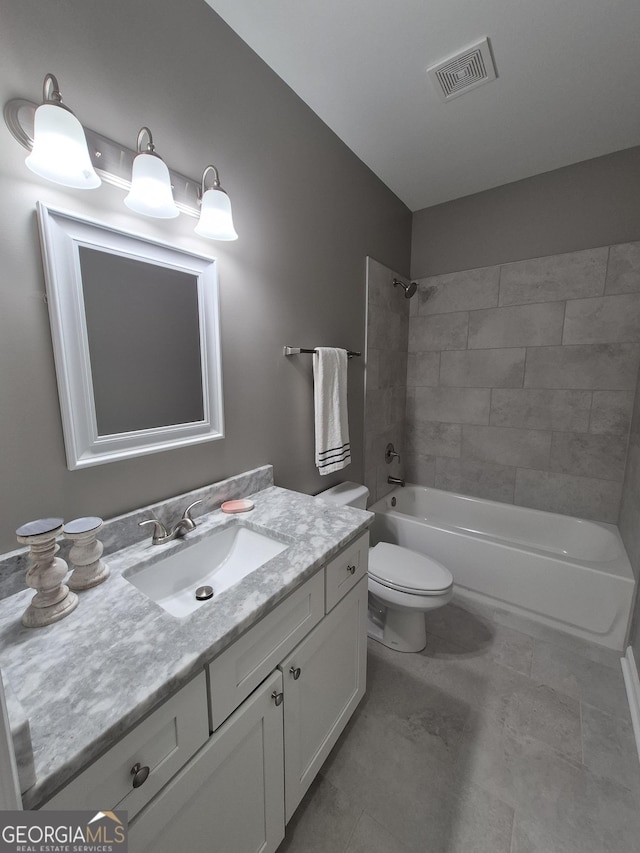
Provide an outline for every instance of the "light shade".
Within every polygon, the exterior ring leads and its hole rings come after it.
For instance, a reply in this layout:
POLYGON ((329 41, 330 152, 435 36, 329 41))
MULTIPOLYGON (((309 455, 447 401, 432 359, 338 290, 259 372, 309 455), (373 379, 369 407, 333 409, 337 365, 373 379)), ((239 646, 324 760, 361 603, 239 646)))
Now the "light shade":
POLYGON ((131 210, 144 215, 159 218, 175 218, 180 214, 173 198, 169 171, 166 165, 160 157, 152 153, 143 152, 137 155, 134 161, 132 170, 131 189, 123 201, 131 210))
POLYGON ((229 241, 238 239, 238 235, 235 230, 232 217, 231 204, 229 197, 223 189, 214 187, 205 191, 201 203, 201 211, 199 220, 194 230, 199 235, 208 238, 229 241))
POLYGON ((38 175, 61 185, 76 188, 92 189, 100 186, 101 182, 92 165, 83 128, 77 118, 65 108, 55 103, 44 103, 36 109, 34 120, 34 142, 32 151, 25 161, 29 169, 38 175))

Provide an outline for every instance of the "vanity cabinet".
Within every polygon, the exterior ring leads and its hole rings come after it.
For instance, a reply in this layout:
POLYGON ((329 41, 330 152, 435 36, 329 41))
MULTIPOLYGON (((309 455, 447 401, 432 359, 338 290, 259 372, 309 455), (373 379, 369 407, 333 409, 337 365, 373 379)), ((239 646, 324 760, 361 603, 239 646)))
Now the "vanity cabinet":
POLYGON ((283 703, 276 705, 276 698, 282 695, 282 674, 276 670, 233 714, 189 763, 148 806, 129 827, 129 849, 134 853, 176 853, 183 850, 192 853, 274 853, 284 836, 283 723, 283 703))
POLYGON ((284 837, 284 829, 365 692, 368 533, 364 533, 224 650, 200 674, 157 709, 43 806, 47 808, 129 809, 129 849, 134 853, 274 853, 284 837), (134 764, 150 768, 140 787, 132 787, 134 764))
POLYGON ((366 678, 366 647, 367 581, 364 577, 297 647, 280 665, 284 682, 285 782, 286 818, 288 822, 365 692, 366 678))

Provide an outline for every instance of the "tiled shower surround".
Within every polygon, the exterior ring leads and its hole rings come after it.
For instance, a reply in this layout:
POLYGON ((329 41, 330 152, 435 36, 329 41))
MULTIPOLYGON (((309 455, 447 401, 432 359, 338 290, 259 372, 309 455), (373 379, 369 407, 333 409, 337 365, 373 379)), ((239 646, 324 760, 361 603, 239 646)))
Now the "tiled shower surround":
POLYGON ((410 302, 406 410, 403 469, 409 481, 446 490, 613 523, 617 522, 625 469, 628 438, 640 357, 640 242, 612 246, 420 279, 418 293, 410 302))
POLYGON ((402 453, 405 414, 409 324, 409 301, 404 296, 404 289, 392 285, 394 278, 406 279, 369 257, 367 263, 367 286, 368 290, 365 421, 365 483, 370 493, 370 502, 382 496, 392 488, 386 483, 389 473, 399 477, 402 467, 396 460, 386 465, 384 455, 387 444, 392 443, 397 451, 402 453))

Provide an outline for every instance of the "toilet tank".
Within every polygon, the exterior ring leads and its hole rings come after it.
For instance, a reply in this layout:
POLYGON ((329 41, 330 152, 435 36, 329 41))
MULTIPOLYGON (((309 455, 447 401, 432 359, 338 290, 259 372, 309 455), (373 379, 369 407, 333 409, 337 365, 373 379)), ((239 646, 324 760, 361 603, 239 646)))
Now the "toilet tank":
POLYGON ((347 481, 324 491, 315 496, 321 498, 337 505, 350 506, 355 508, 366 509, 367 501, 369 494, 369 490, 364 485, 349 481, 347 481))

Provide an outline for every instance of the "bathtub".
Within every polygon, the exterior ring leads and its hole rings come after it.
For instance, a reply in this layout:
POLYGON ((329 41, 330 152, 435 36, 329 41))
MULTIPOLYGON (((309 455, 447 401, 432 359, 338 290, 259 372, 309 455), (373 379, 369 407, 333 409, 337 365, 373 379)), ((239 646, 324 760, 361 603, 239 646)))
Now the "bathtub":
POLYGON ((634 584, 633 574, 619 532, 615 526, 408 484, 397 488, 368 508, 376 514, 372 528, 372 544, 383 541, 397 544, 428 555, 447 566, 453 574, 457 595, 501 607, 532 618, 550 626, 617 650, 624 649, 632 607, 634 584))

